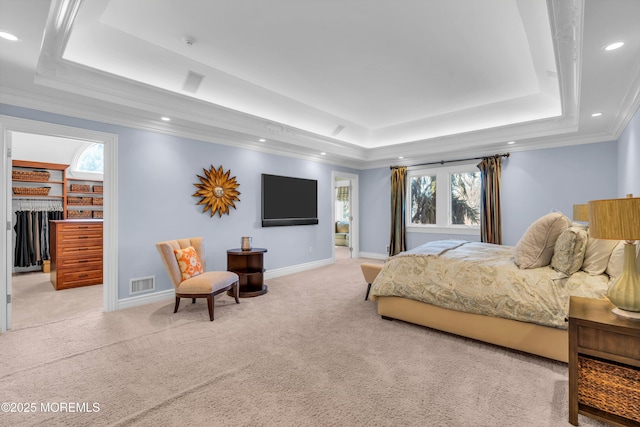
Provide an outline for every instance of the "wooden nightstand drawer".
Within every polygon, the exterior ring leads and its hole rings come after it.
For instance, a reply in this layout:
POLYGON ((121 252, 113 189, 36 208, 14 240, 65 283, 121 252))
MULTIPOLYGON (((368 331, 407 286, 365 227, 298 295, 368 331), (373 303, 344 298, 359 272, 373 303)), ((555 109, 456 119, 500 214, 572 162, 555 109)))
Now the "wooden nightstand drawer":
POLYGON ((636 340, 631 340, 629 335, 601 329, 597 329, 587 326, 578 326, 578 347, 582 349, 588 349, 608 353, 614 352, 613 354, 634 359, 640 359, 640 337, 636 340))
POLYGON ((578 356, 578 369, 577 373, 578 389, 578 403, 612 414, 632 420, 640 422, 640 370, 620 364, 614 364, 588 357, 578 356))

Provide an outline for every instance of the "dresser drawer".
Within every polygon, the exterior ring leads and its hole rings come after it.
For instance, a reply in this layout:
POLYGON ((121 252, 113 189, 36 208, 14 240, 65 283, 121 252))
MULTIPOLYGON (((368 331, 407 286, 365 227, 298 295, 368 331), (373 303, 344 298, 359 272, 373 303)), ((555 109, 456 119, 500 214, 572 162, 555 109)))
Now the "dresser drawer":
POLYGON ((66 246, 59 249, 57 255, 57 259, 68 258, 68 257, 80 259, 85 259, 101 257, 103 250, 102 246, 66 246))
POLYGON ((102 238, 79 238, 81 239, 67 241, 58 246, 58 250, 63 250, 66 248, 75 248, 79 247, 96 248, 100 248, 103 246, 103 242, 102 238))
POLYGON ((60 281, 57 283, 56 290, 58 290, 86 286, 97 285, 102 284, 102 270, 98 273, 92 274, 91 275, 84 273, 79 273, 64 275, 60 275, 60 281))
POLYGON ((58 260, 57 265, 58 271, 62 271, 66 272, 69 271, 92 270, 102 269, 103 264, 102 262, 102 258, 91 257, 85 258, 77 258, 62 258, 58 260))
POLYGON ((80 271, 58 271, 59 278, 63 283, 76 282, 96 282, 97 279, 101 284, 103 274, 102 268, 96 270, 80 271))
POLYGON ((70 232, 62 232, 58 231, 58 233, 56 237, 59 243, 65 244, 68 242, 76 241, 77 240, 90 239, 94 240, 98 239, 102 239, 102 230, 97 230, 94 229, 90 230, 74 230, 70 232))
POLYGON ((58 230, 64 233, 70 233, 79 232, 81 233, 98 231, 98 232, 102 233, 102 223, 92 223, 80 222, 76 223, 72 222, 67 222, 63 223, 58 221, 57 228, 58 230))

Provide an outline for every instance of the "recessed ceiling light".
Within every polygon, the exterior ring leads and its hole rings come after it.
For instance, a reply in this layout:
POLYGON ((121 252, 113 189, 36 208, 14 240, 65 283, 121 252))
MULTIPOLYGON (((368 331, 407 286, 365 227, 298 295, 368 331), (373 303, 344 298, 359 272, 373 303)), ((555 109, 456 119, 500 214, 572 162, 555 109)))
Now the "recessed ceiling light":
POLYGON ((164 116, 160 118, 162 119, 160 120, 167 122, 171 120, 170 117, 164 116))
POLYGON ((399 156, 398 159, 403 159, 404 157, 403 156, 399 156))
POLYGON ((18 41, 18 37, 10 33, 4 31, 0 31, 0 38, 2 38, 11 41, 18 41))
POLYGON ((597 117, 602 116, 603 113, 601 112, 597 112, 592 114, 591 113, 591 117, 597 117))
POLYGON ((259 142, 266 142, 266 139, 262 138, 261 139, 260 137, 259 142))
POLYGON ((619 41, 610 44, 604 47, 604 50, 609 51, 617 49, 623 46, 625 42, 619 41))
POLYGON ((511 145, 515 144, 515 141, 510 141, 506 144, 511 145))
POLYGON ((321 152, 320 155, 324 156, 325 154, 326 156, 326 152, 321 152))

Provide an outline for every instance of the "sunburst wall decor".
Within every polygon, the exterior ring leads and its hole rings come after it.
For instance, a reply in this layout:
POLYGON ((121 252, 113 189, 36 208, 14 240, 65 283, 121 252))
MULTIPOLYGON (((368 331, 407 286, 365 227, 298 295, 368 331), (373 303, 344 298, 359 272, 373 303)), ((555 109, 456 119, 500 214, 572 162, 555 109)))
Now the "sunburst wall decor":
POLYGON ((212 218, 217 211, 220 218, 223 213, 229 214, 229 206, 236 208, 234 202, 240 200, 238 196, 242 194, 235 189, 240 185, 236 181, 235 177, 230 178, 230 170, 224 172, 221 165, 217 171, 212 164, 210 170, 203 169, 205 176, 196 175, 202 183, 193 184, 199 189, 192 195, 202 199, 196 204, 204 206, 203 213, 210 209, 212 218))

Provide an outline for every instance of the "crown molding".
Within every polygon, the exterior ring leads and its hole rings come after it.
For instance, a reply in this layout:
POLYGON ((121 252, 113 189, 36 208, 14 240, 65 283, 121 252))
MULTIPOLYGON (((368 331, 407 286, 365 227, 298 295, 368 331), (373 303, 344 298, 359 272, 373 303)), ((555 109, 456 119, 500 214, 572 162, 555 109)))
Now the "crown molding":
POLYGON ((364 155, 351 158, 341 155, 336 155, 329 151, 330 147, 335 151, 342 146, 337 145, 329 147, 316 144, 317 149, 312 151, 307 147, 276 139, 277 131, 267 135, 263 132, 245 133, 174 117, 170 123, 159 121, 159 116, 148 111, 109 103, 79 96, 70 96, 67 92, 59 95, 49 89, 46 94, 42 92, 17 90, 13 88, 0 87, 0 100, 4 104, 103 123, 131 128, 229 146, 335 165, 359 170, 363 165, 362 159, 364 155), (319 154, 323 148, 328 155, 323 156, 319 154), (263 143, 259 142, 259 138, 268 139, 263 143))
POLYGON ((453 159, 463 155, 480 156, 506 150, 519 151, 616 140, 627 125, 640 104, 640 58, 637 64, 633 87, 621 103, 620 110, 623 114, 617 115, 607 131, 591 134, 580 133, 579 122, 584 0, 547 0, 557 63, 562 112, 561 116, 499 127, 373 148, 367 148, 203 101, 187 94, 171 92, 110 74, 63 59, 63 54, 81 0, 54 0, 48 20, 34 83, 19 89, 0 87, 0 99, 4 103, 62 115, 182 137, 361 170, 398 164, 398 156, 403 155, 405 162, 414 162, 453 159), (159 119, 168 114, 172 119, 169 124, 159 119), (513 140, 518 144, 506 146, 507 142, 513 140), (267 142, 258 142, 263 137, 267 142))
POLYGON ((626 94, 618 109, 623 114, 617 114, 611 124, 609 131, 612 135, 615 135, 615 139, 618 139, 633 117, 636 112, 640 110, 640 57, 637 57, 633 68, 634 74, 630 89, 626 94))

